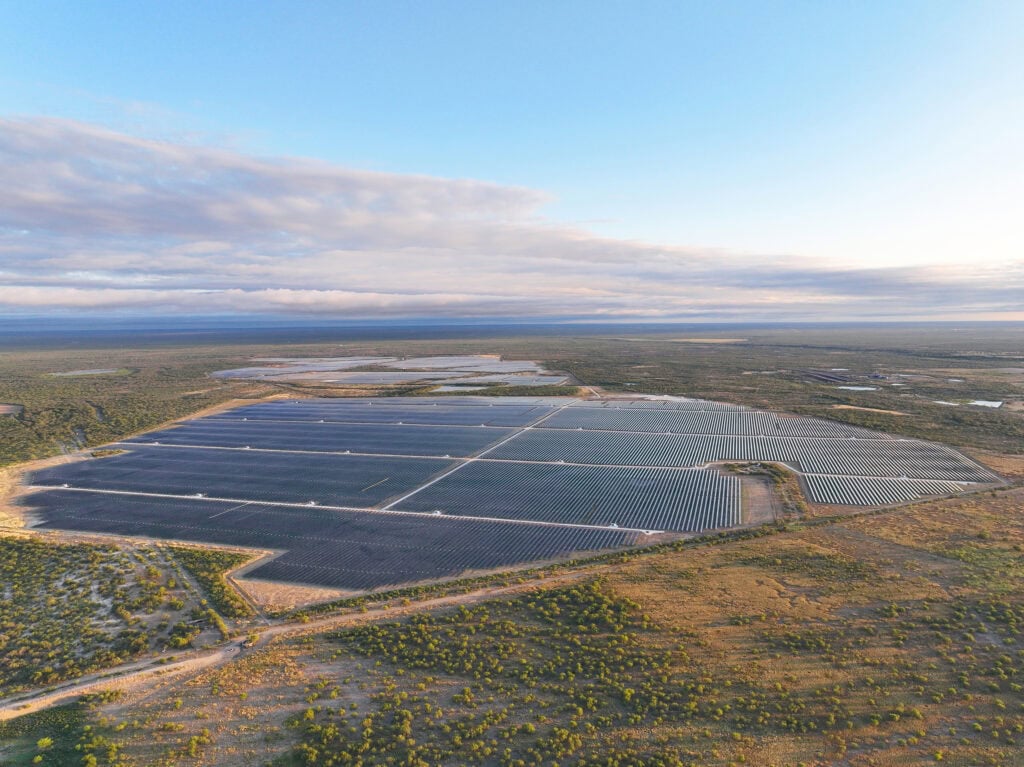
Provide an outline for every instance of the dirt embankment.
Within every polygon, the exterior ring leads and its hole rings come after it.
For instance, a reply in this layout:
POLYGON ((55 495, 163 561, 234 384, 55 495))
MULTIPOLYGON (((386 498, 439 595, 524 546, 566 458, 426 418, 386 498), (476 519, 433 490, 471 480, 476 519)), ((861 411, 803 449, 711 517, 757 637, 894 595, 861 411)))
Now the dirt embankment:
MULTIPOLYGON (((262 611, 289 611, 302 607, 353 596, 355 592, 301 585, 258 580, 243 579, 239 574, 233 574, 230 578, 232 585, 242 592, 262 611)), ((260 560, 259 565, 265 561, 260 560)))

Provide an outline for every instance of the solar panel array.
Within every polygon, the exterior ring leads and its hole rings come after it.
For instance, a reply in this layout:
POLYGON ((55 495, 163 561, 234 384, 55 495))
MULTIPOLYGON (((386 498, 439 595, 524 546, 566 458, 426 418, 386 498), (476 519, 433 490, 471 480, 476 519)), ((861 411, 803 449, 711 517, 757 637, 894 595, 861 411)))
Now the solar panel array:
POLYGON ((344 372, 325 373, 302 373, 281 377, 282 380, 315 380, 355 385, 392 385, 424 381, 445 380, 463 377, 464 373, 445 371, 434 371, 426 372, 420 371, 408 372, 386 371, 368 371, 344 372))
POLYGON ((546 428, 555 428, 711 435, 839 437, 857 436, 863 438, 888 439, 888 435, 825 420, 795 417, 781 417, 774 413, 759 411, 691 410, 627 408, 617 409, 576 407, 563 410, 544 423, 546 428))
POLYGON ((397 504, 394 508, 426 512, 437 510, 449 514, 607 526, 611 525, 648 530, 690 531, 733 526, 740 523, 740 486, 738 477, 722 475, 715 471, 637 468, 587 467, 510 463, 498 461, 475 461, 397 504))
POLYGON ((497 373, 528 372, 543 372, 543 367, 535 362, 527 360, 504 360, 492 355, 464 355, 460 356, 438 356, 412 357, 394 361, 387 361, 381 364, 386 367, 401 368, 405 370, 448 369, 464 371, 475 371, 497 373))
POLYGON ((400 423, 373 423, 303 422, 197 419, 173 428, 154 432, 125 442, 125 444, 150 444, 315 452, 338 452, 436 457, 463 457, 471 455, 513 433, 514 429, 489 426, 474 428, 446 425, 404 425, 400 423))
POLYGON ((724 411, 742 411, 749 412, 749 409, 743 406, 706 400, 677 397, 666 397, 664 398, 594 401, 590 400, 578 400, 573 406, 588 408, 597 408, 613 410, 628 409, 695 410, 724 411))
POLYGON ((881 478, 806 475, 805 480, 810 494, 818 503, 848 505, 854 500, 856 505, 887 505, 911 501, 924 497, 954 494, 960 492, 964 489, 962 485, 952 482, 925 480, 904 480, 881 478))
POLYGON ((723 462, 784 462, 800 472, 810 500, 828 504, 884 505, 961 491, 969 483, 997 481, 995 476, 950 448, 821 420, 745 409, 739 406, 688 399, 586 401, 563 398, 461 397, 279 400, 255 403, 120 442, 121 454, 38 470, 31 481, 45 490, 28 499, 47 526, 264 547, 287 552, 255 572, 254 576, 352 589, 373 588, 635 543, 647 532, 708 530, 742 523, 740 479, 708 464, 723 462))
POLYGON ((993 482, 993 475, 943 446, 918 441, 818 439, 779 437, 716 436, 622 432, 599 432, 544 429, 534 429, 499 447, 488 455, 495 459, 588 464, 672 467, 694 467, 716 462, 781 462, 805 473, 817 473, 978 482, 993 482))
POLYGON ((132 446, 130 452, 101 459, 59 465, 36 472, 31 482, 36 485, 58 487, 66 485, 76 489, 114 491, 188 497, 199 494, 209 498, 289 503, 313 503, 321 505, 369 508, 381 503, 394 494, 407 492, 455 464, 446 460, 345 455, 281 453, 258 451, 142 446, 132 446))
POLYGON ((555 375, 500 374, 492 374, 459 379, 459 383, 475 384, 480 383, 500 383, 519 386, 544 386, 565 384, 568 380, 567 376, 555 375))
POLYGON ((252 547, 286 551, 283 555, 248 573, 249 577, 359 590, 459 575, 467 571, 482 570, 562 557, 572 553, 633 545, 638 539, 638 534, 619 530, 428 517, 421 515, 356 511, 341 513, 332 510, 159 497, 134 497, 53 490, 36 494, 28 499, 46 527, 252 547))
POLYGON ((322 421, 329 423, 386 423, 390 424, 523 426, 551 413, 563 404, 564 399, 546 403, 533 399, 525 398, 497 406, 479 402, 480 397, 459 397, 458 404, 453 404, 452 398, 425 398, 421 404, 410 405, 405 397, 388 400, 359 399, 274 401, 241 407, 202 419, 203 421, 242 420, 265 421, 293 421, 303 423, 322 421))
POLYGON ((298 374, 322 371, 327 372, 378 364, 385 362, 393 362, 396 358, 364 357, 341 357, 306 359, 300 360, 289 358, 257 358, 253 361, 275 363, 275 365, 257 366, 214 372, 212 377, 235 379, 274 377, 289 374, 298 374))

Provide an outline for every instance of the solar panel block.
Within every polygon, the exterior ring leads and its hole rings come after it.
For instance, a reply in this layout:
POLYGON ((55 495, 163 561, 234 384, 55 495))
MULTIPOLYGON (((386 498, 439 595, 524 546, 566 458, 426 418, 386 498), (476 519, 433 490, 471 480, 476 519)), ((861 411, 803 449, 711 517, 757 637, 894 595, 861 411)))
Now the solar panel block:
POLYGON ((805 475, 804 479, 810 499, 813 503, 860 506, 890 505, 907 502, 927 497, 955 494, 963 491, 965 486, 953 482, 922 480, 810 475, 805 475))
POLYGON ((225 421, 230 420, 314 422, 321 421, 337 423, 375 423, 439 425, 463 425, 520 426, 527 425, 552 412, 553 407, 528 404, 514 405, 499 405, 479 407, 472 404, 452 404, 450 399, 444 405, 433 402, 422 405, 381 405, 371 400, 321 402, 314 400, 304 400, 277 402, 242 407, 207 417, 203 421, 225 421))
POLYGON ((54 490, 36 494, 28 500, 45 527, 232 545, 287 551, 282 556, 252 571, 246 576, 352 590, 363 590, 453 576, 472 571, 566 557, 572 554, 633 545, 640 539, 637 534, 624 531, 549 526, 377 512, 347 512, 313 508, 282 507, 199 500, 120 496, 54 490))
POLYGON ((735 525, 740 522, 740 487, 738 478, 725 476, 713 471, 634 468, 606 468, 477 461, 465 466, 399 503, 396 508, 424 512, 442 511, 447 514, 607 526, 645 530, 697 531, 735 525))
POLYGON ((470 455, 512 434, 512 429, 478 425, 474 427, 388 424, 342 424, 331 422, 247 421, 219 419, 196 419, 172 428, 150 433, 121 444, 151 444, 158 441, 161 445, 224 447, 321 452, 342 452, 439 457, 457 457, 470 455))
POLYGON ((433 475, 454 465, 446 460, 405 458, 395 459, 365 456, 283 453, 221 449, 133 446, 131 450, 119 455, 57 466, 32 473, 31 484, 59 487, 66 483, 76 488, 188 496, 201 493, 207 497, 291 503, 315 502, 321 505, 368 507, 378 504, 393 495, 410 491, 433 475))
POLYGON ((608 465, 682 467, 702 466, 712 462, 735 461, 781 462, 807 473, 838 474, 980 482, 994 482, 994 475, 945 446, 913 440, 879 439, 854 439, 685 435, 662 433, 601 432, 540 428, 526 432, 489 453, 488 458, 499 459, 608 465))
POLYGON ((885 505, 962 491, 970 483, 996 482, 998 477, 951 448, 831 422, 690 399, 580 401, 564 398, 467 396, 453 397, 276 400, 248 405, 126 440, 124 454, 57 465, 34 473, 29 481, 48 489, 25 500, 46 526, 268 548, 287 552, 253 574, 261 577, 355 589, 392 585, 635 543, 641 531, 698 531, 732 526, 741 523, 740 479, 703 466, 718 462, 779 462, 797 469, 812 502, 851 505, 885 505))

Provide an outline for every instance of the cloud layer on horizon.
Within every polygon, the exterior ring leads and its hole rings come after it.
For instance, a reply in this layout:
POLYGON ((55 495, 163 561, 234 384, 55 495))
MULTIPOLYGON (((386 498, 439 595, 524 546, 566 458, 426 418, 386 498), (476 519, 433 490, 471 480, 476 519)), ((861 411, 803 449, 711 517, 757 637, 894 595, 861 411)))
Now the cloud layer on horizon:
POLYGON ((534 190, 476 181, 360 171, 307 159, 254 157, 236 151, 142 139, 87 124, 50 118, 0 119, 0 165, 5 171, 0 193, 0 312, 46 312, 62 310, 216 313, 283 313, 358 318, 413 317, 562 317, 605 319, 827 320, 947 317, 1021 318, 1024 307, 1024 261, 996 266, 868 269, 839 269, 796 258, 769 257, 611 239, 544 219, 540 212, 548 196, 534 190))

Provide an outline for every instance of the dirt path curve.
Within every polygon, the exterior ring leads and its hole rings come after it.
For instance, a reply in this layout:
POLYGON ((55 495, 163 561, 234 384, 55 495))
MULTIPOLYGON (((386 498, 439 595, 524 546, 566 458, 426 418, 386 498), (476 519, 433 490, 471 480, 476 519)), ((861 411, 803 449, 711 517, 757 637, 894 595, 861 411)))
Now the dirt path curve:
POLYGON ((88 693, 111 687, 136 690, 174 676, 188 674, 222 665, 268 644, 274 640, 402 616, 414 612, 483 601, 499 596, 577 580, 590 574, 582 570, 510 586, 484 588, 466 593, 439 597, 403 605, 395 605, 362 612, 328 616, 305 623, 284 623, 261 629, 258 641, 250 648, 243 647, 245 640, 236 637, 216 649, 197 651, 179 660, 180 654, 164 654, 110 668, 40 692, 21 695, 0 702, 0 722, 54 706, 88 693))

